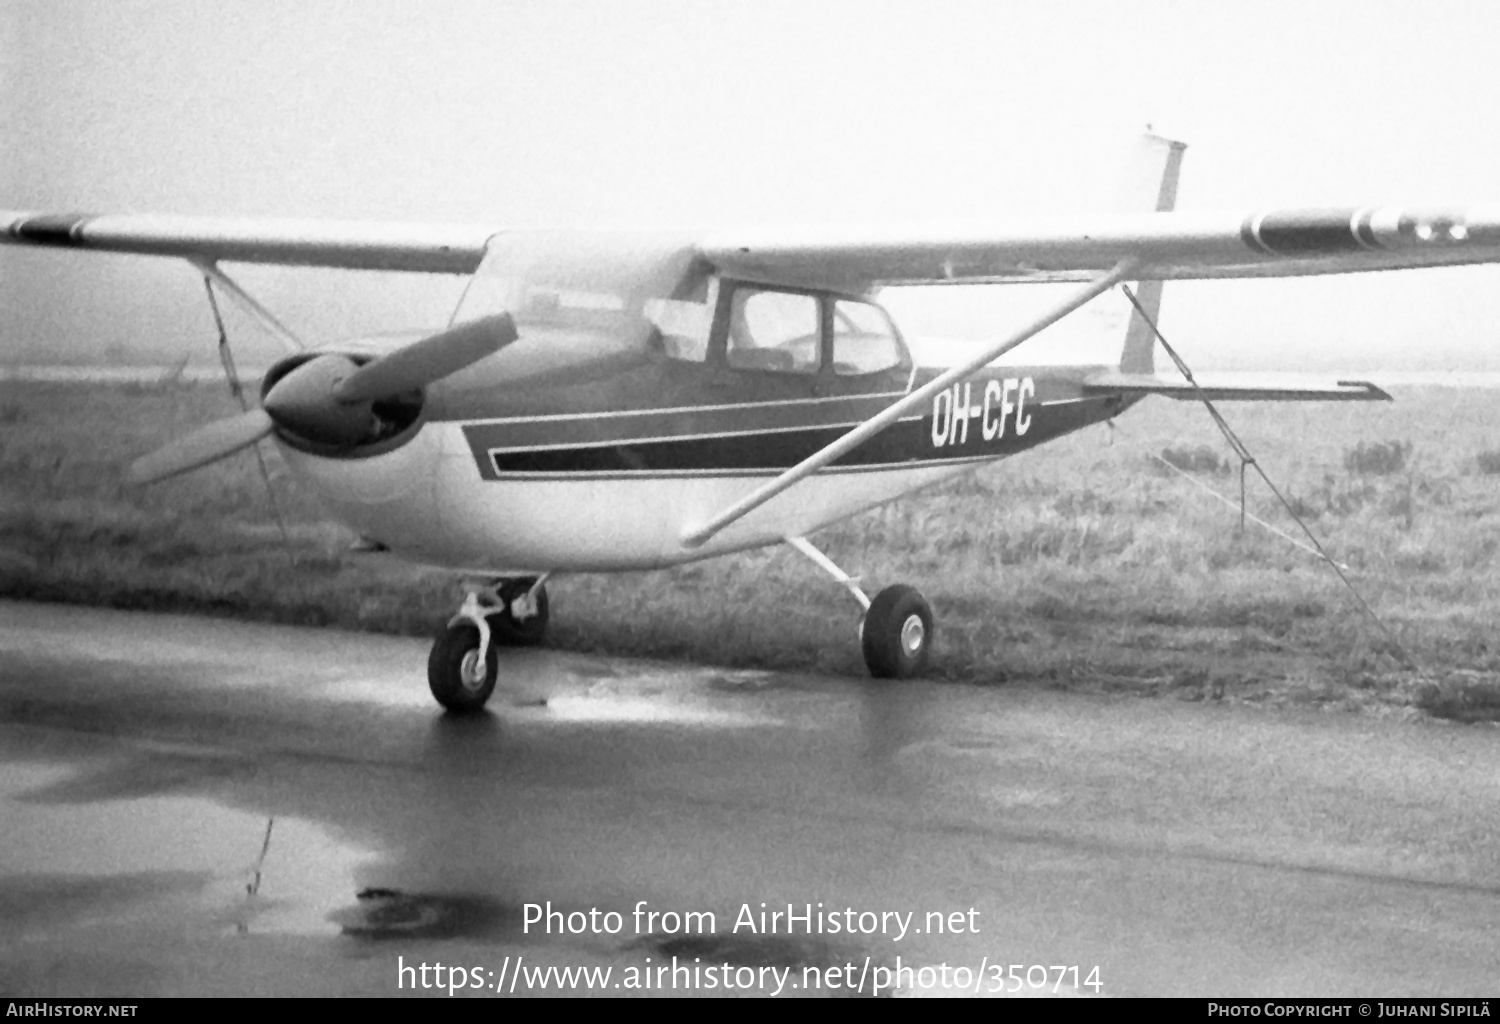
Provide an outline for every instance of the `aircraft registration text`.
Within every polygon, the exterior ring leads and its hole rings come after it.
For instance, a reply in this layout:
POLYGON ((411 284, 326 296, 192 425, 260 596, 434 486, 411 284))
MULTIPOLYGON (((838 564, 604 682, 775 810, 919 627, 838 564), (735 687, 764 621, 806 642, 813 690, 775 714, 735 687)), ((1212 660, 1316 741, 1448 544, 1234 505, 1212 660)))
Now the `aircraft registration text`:
POLYGON ((1024 436, 1032 423, 1025 407, 1027 399, 1035 395, 1035 385, 1031 377, 1018 378, 992 379, 985 382, 982 395, 976 400, 973 394, 973 382, 958 383, 934 396, 931 435, 934 448, 957 444, 967 444, 971 420, 979 421, 975 433, 985 441, 992 441, 1005 436, 1009 419, 1014 436, 1024 436))

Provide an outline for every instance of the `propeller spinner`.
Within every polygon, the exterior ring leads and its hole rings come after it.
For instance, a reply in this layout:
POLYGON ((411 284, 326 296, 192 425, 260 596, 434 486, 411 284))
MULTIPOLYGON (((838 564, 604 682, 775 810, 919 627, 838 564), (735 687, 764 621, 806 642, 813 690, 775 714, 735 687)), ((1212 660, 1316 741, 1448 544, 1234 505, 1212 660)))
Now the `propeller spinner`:
POLYGON ((422 339, 363 366, 344 354, 322 353, 300 362, 278 379, 264 395, 262 408, 207 425, 133 462, 124 476, 128 484, 146 484, 196 469, 248 447, 280 429, 319 443, 347 449, 358 445, 369 432, 374 401, 418 390, 472 364, 517 340, 517 331, 509 313, 476 320, 422 339))

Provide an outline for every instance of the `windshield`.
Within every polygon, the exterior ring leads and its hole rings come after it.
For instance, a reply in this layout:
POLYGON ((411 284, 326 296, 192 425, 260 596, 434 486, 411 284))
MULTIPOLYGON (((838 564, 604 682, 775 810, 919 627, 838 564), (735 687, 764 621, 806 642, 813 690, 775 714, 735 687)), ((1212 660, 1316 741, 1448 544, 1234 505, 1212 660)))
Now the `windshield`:
POLYGON ((572 348, 622 350, 646 347, 660 326, 653 321, 678 301, 703 301, 709 269, 686 239, 651 233, 549 231, 504 233, 493 238, 455 314, 454 324, 509 311, 516 323, 521 343, 543 339, 572 348))

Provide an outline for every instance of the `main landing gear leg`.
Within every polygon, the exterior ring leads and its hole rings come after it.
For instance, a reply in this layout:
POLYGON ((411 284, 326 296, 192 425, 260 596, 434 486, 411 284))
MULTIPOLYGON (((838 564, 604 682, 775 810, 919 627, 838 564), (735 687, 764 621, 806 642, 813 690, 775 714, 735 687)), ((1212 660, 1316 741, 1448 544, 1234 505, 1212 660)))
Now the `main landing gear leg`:
POLYGON ((873 677, 899 679, 917 677, 926 669, 935 633, 933 615, 930 605, 917 589, 903 584, 892 585, 880 591, 872 601, 860 587, 859 579, 848 575, 803 537, 788 536, 785 542, 823 569, 850 592, 866 611, 860 625, 860 638, 867 667, 873 677))
POLYGON ((493 691, 498 677, 498 646, 536 646, 544 639, 548 618, 548 604, 544 583, 550 573, 540 577, 491 581, 466 581, 464 603, 435 641, 428 660, 429 685, 435 699, 450 713, 465 714, 479 712, 493 691))

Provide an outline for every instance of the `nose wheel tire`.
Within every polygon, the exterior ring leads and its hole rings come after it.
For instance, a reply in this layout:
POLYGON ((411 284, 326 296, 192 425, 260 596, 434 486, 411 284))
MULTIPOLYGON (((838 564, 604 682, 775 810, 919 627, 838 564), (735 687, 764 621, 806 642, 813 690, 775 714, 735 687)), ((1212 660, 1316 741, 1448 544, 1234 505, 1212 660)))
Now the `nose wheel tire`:
POLYGON ((519 616, 515 615, 515 604, 518 599, 523 599, 535 583, 535 579, 508 580, 499 587, 498 593, 504 610, 487 617, 492 633, 493 642, 509 646, 540 646, 544 641, 549 618, 548 598, 545 585, 538 588, 534 598, 534 614, 519 616))
POLYGON ((472 624, 463 623, 446 628, 437 638, 430 653, 428 665, 429 686, 434 697, 449 713, 470 714, 480 711, 495 688, 498 672, 498 653, 494 644, 490 645, 487 657, 481 660, 479 630, 472 624))
POLYGON ((877 678, 901 679, 919 676, 927 668, 935 631, 931 607, 921 593, 911 586, 897 584, 880 591, 871 602, 861 627, 861 639, 864 657, 871 675, 877 678))

